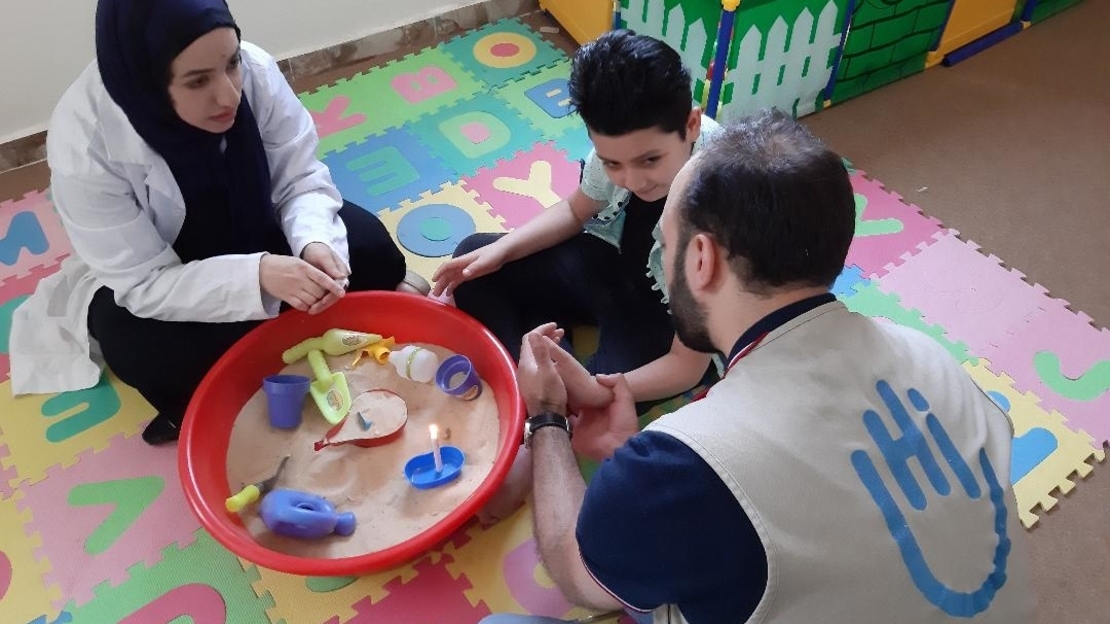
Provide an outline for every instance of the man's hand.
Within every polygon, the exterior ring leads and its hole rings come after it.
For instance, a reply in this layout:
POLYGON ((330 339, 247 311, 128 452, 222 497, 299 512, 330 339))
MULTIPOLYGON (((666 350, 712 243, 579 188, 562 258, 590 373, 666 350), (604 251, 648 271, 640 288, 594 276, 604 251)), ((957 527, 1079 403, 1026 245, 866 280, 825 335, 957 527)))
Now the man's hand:
POLYGON ((613 400, 606 406, 599 408, 584 408, 576 415, 571 417, 574 434, 571 445, 577 453, 599 462, 609 457, 630 438, 639 432, 639 424, 631 391, 623 375, 596 375, 598 383, 612 392, 613 400))
POLYGON ((561 328, 554 322, 548 322, 533 329, 530 333, 536 334, 550 339, 555 343, 559 343, 563 338, 565 334, 565 330, 561 328))
POLYGON ((548 338, 536 331, 524 335, 517 372, 517 380, 529 415, 534 415, 549 411, 566 415, 567 392, 550 354, 548 338))

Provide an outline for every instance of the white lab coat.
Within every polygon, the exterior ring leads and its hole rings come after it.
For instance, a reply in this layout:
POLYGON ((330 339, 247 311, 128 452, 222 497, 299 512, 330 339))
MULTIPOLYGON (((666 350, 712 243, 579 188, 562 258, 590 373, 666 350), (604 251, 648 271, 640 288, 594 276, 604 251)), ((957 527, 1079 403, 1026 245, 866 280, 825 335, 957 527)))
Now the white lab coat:
MULTIPOLYGON (((48 132, 47 147, 53 201, 76 252, 63 263, 60 272, 41 280, 34 294, 14 312, 9 345, 13 394, 62 392, 93 387, 99 380, 102 364, 87 330, 88 307, 93 295, 103 285, 114 289, 116 301, 137 316, 169 321, 229 322, 266 319, 276 315, 281 302, 261 291, 258 272, 262 253, 220 256, 182 264, 171 246, 182 228, 186 212, 181 192, 165 160, 144 142, 106 91, 94 61, 66 92, 53 113, 48 132)), ((285 234, 296 256, 312 241, 326 242, 348 264, 346 229, 337 213, 343 202, 326 166, 316 158, 318 137, 310 115, 296 97, 272 58, 258 47, 243 42, 243 94, 251 104, 265 146, 272 179, 272 196, 285 234)))

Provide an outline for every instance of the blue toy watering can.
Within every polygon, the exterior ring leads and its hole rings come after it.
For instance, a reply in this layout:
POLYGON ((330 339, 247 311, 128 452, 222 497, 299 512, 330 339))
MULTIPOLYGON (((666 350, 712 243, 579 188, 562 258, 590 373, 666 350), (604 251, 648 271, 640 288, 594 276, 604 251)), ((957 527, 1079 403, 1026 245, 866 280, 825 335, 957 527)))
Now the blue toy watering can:
POLYGON ((263 522, 271 531, 284 536, 302 539, 318 539, 334 533, 341 536, 349 536, 355 531, 356 519, 352 512, 338 513, 333 505, 322 497, 300 491, 287 489, 279 489, 268 493, 262 501, 260 513, 263 522))

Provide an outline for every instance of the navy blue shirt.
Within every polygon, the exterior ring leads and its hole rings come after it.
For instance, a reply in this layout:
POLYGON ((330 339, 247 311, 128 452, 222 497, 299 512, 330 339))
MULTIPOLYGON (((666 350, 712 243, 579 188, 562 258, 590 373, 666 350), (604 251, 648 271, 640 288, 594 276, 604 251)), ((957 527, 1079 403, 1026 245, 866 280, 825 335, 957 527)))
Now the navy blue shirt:
MULTIPOLYGON (((665 604, 676 604, 690 624, 711 624, 746 621, 758 605, 766 588, 768 569, 766 553, 756 530, 731 491, 700 455, 670 435, 648 430, 635 436, 600 465, 587 489, 577 526, 577 537, 584 564, 597 581, 622 602, 635 609, 646 612, 665 604)), ((789 321, 836 298, 831 293, 812 297, 783 307, 760 320, 742 335, 730 352, 729 361, 751 343, 789 321)))

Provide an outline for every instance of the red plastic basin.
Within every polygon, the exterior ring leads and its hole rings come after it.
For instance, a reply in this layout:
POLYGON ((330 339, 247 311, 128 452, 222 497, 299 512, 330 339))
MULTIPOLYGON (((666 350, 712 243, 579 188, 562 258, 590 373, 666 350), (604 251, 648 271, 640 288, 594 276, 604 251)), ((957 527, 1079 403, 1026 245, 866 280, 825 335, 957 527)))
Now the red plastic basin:
POLYGON ((308 576, 339 576, 361 574, 392 568, 422 555, 457 529, 482 507, 504 480, 518 449, 525 411, 515 378, 515 365, 509 354, 489 331, 471 317, 450 306, 426 298, 394 292, 351 293, 319 316, 290 311, 260 325, 232 347, 206 375, 189 405, 179 441, 178 470, 187 501, 205 529, 232 553, 260 566, 279 571, 308 576), (333 327, 395 336, 397 343, 420 342, 436 344, 470 357, 481 377, 495 392, 500 422, 498 449, 491 472, 468 499, 430 528, 411 539, 387 549, 346 558, 318 559, 282 554, 259 545, 248 532, 237 515, 226 512, 223 501, 230 496, 225 458, 235 417, 267 376, 283 368, 282 351, 309 337, 318 336, 333 327))

